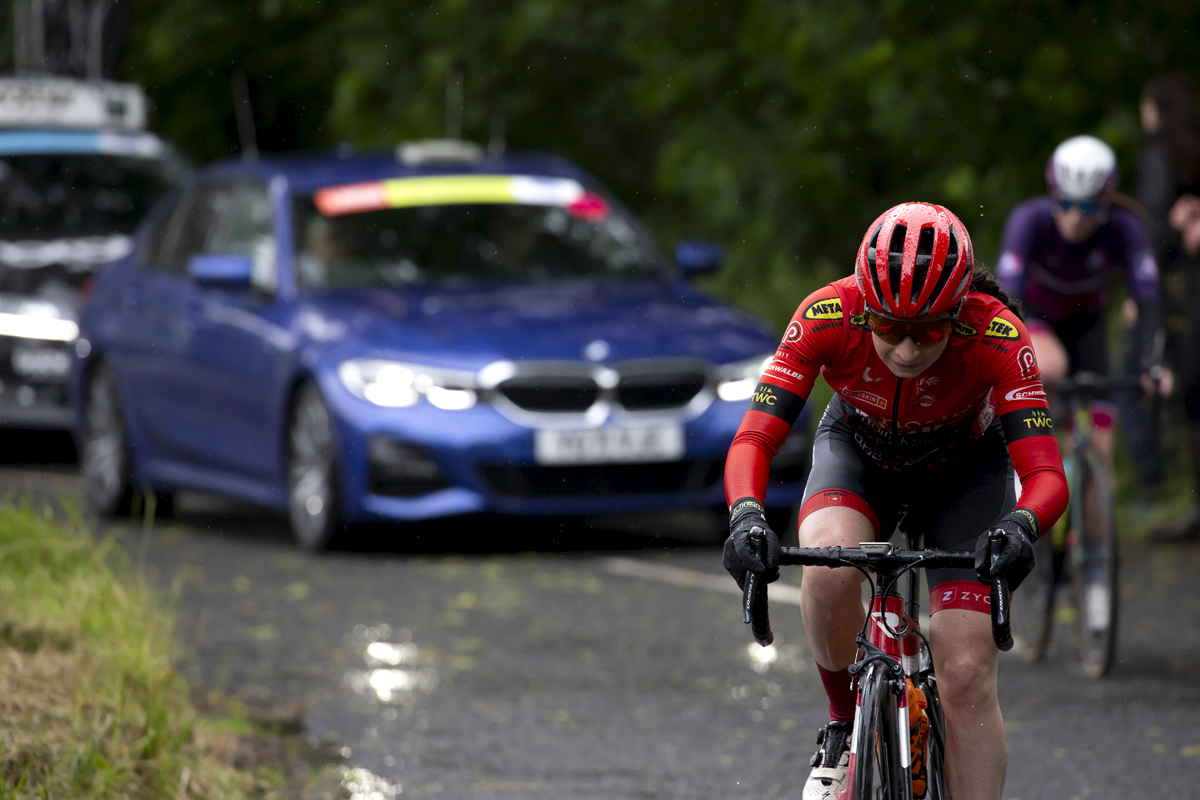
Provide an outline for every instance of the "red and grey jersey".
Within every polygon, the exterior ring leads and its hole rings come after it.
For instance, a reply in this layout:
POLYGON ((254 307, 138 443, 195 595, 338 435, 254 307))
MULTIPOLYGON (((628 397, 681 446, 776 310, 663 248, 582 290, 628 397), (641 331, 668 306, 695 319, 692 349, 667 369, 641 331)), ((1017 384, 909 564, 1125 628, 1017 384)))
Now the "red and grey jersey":
POLYGON ((725 483, 729 501, 752 496, 763 501, 770 461, 790 430, 820 373, 852 411, 851 426, 860 449, 881 469, 904 470, 932 466, 941 449, 962 438, 979 438, 997 419, 1006 439, 1008 451, 1024 489, 1018 506, 1030 512, 1032 526, 1040 533, 1048 529, 1066 508, 1067 492, 1060 454, 1031 342, 1023 323, 996 298, 975 291, 967 294, 947 347, 936 362, 914 379, 896 377, 878 356, 864 316, 864 300, 852 276, 832 283, 809 296, 798 308, 775 355, 763 375, 728 455, 725 483))

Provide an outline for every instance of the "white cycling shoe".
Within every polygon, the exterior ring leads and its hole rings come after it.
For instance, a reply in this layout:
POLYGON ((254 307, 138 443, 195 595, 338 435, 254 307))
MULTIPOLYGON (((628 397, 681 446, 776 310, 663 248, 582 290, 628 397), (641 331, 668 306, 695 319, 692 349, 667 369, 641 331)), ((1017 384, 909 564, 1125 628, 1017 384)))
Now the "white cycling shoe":
POLYGON ((818 748, 810 761, 813 768, 803 789, 802 800, 836 800, 837 796, 846 786, 848 775, 848 762, 852 723, 848 722, 830 722, 817 735, 818 748))
POLYGON ((1109 616, 1110 610, 1110 597, 1106 586, 1098 583, 1086 584, 1085 591, 1086 625, 1089 630, 1098 633, 1108 629, 1110 622, 1109 616))

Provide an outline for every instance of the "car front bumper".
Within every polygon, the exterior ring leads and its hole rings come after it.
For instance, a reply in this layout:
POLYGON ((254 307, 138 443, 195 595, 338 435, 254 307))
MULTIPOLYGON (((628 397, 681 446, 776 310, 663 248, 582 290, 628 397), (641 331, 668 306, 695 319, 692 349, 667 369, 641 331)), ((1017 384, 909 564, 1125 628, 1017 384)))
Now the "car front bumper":
POLYGON ((70 366, 75 356, 72 343, 33 340, 0 335, 0 428, 31 428, 51 430, 71 430, 74 420, 67 392, 70 366))
MULTIPOLYGON (((425 402, 409 408, 395 409, 377 407, 347 393, 340 385, 322 387, 338 425, 343 513, 349 522, 367 522, 417 520, 481 512, 520 515, 579 515, 721 507, 725 504, 723 477, 725 457, 747 405, 717 401, 695 419, 683 421, 686 449, 681 459, 663 462, 556 466, 538 465, 534 450, 535 430, 511 421, 485 402, 466 410, 440 410, 425 402)), ((804 464, 808 449, 805 418, 797 425, 785 451, 774 465, 767 503, 774 507, 789 507, 798 501, 803 491, 804 464)))

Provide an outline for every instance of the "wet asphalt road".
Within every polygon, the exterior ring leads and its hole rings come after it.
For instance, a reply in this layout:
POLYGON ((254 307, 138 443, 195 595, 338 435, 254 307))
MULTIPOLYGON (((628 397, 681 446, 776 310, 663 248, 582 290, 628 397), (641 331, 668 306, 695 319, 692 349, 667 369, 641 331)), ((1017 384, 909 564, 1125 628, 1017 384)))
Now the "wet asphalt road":
MULTIPOLYGON (((303 702, 308 736, 349 748, 349 760, 403 789, 397 796, 460 798, 798 798, 825 702, 794 605, 772 605, 777 641, 773 661, 764 661, 740 620, 737 598, 704 576, 722 576, 718 548, 677 538, 704 532, 705 518, 656 519, 656 538, 622 524, 537 523, 482 519, 456 520, 408 531, 365 531, 345 550, 311 557, 291 547, 282 517, 213 498, 183 495, 176 520, 160 523, 145 537, 131 530, 121 534, 166 590, 176 592, 181 671, 200 685, 247 698, 303 702)), ((1110 678, 1096 682, 1081 676, 1069 628, 1060 624, 1048 662, 1034 666, 1005 655, 1000 688, 1010 746, 1006 798, 1200 798, 1200 544, 1156 548, 1131 541, 1125 549, 1123 627, 1118 666, 1110 678)), ((67 465, 0 468, 0 489, 78 496, 78 478, 67 465)))

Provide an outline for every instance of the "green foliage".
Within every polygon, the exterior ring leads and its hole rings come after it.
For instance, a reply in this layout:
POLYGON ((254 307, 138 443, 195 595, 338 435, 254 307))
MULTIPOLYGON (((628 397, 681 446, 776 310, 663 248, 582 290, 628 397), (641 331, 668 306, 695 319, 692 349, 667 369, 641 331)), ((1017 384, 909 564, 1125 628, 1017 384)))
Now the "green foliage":
POLYGON ((754 2, 659 0, 619 3, 590 0, 361 0, 343 5, 322 0, 135 0, 133 37, 126 49, 125 75, 146 84, 156 103, 156 127, 205 159, 237 150, 228 79, 241 68, 250 78, 264 150, 329 146, 345 141, 361 148, 389 148, 398 140, 444 133, 448 75, 463 76, 465 135, 483 142, 504 128, 510 146, 560 153, 593 171, 644 216, 664 242, 688 235, 718 239, 730 248, 729 266, 709 286, 782 323, 807 288, 847 273, 863 231, 875 216, 896 201, 923 199, 949 204, 971 228, 979 253, 990 262, 1008 209, 1022 198, 1042 191, 1042 166, 1055 143, 1078 132, 1095 132, 1118 148, 1128 186, 1138 147, 1136 104, 1142 82, 1167 68, 1197 69, 1200 7, 1150 2, 1071 3, 983 0, 965 8, 900 0, 760 0, 754 2))

